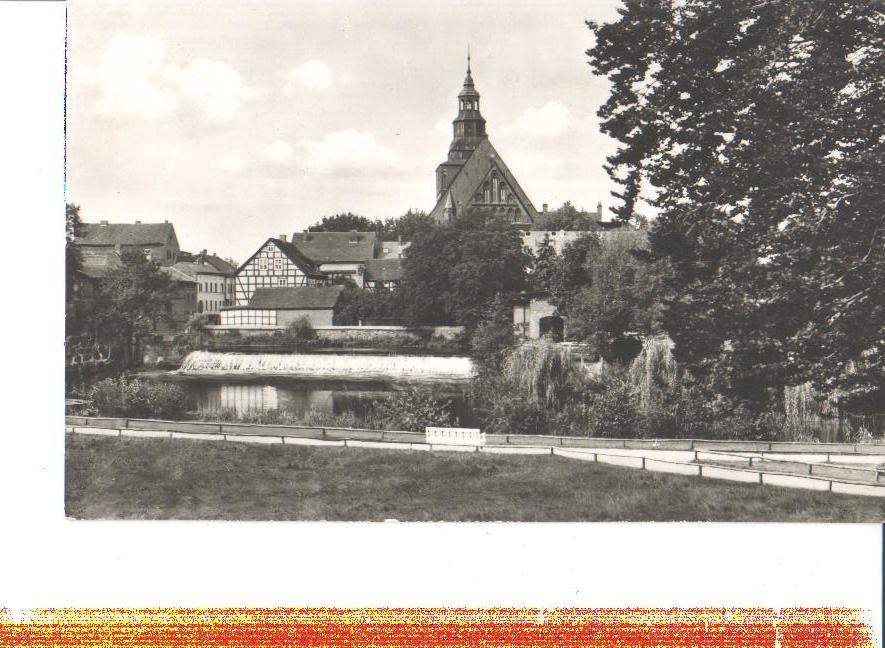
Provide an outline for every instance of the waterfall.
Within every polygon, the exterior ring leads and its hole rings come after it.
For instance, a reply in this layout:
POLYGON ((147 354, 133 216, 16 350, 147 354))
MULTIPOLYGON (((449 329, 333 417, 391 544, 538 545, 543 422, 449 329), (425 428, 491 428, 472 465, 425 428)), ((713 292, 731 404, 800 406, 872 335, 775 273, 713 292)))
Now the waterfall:
POLYGON ((398 355, 298 354, 257 354, 193 351, 184 359, 178 373, 190 375, 221 375, 238 374, 333 378, 456 382, 469 380, 473 373, 473 365, 469 357, 458 357, 398 355))

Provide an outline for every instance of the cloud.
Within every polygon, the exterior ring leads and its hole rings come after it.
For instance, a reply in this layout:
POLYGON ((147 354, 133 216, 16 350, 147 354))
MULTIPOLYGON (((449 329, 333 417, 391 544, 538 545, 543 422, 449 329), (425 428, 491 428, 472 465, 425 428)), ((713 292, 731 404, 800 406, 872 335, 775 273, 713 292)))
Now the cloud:
POLYGON ((299 87, 311 90, 322 90, 328 88, 332 83, 333 75, 331 68, 324 62, 317 60, 310 60, 294 67, 289 71, 287 79, 286 94, 293 94, 299 87))
POLYGON ((164 49, 160 40, 123 32, 114 35, 105 49, 97 67, 82 69, 82 80, 98 87, 98 98, 95 106, 98 113, 110 117, 133 117, 152 118, 170 113, 178 107, 178 98, 175 93, 165 82, 164 49))
POLYGON ((220 159, 218 165, 220 169, 233 173, 237 173, 243 170, 246 165, 242 159, 234 157, 225 157, 220 159))
POLYGON ((435 123, 434 128, 434 132, 450 135, 452 134, 452 130, 453 128, 451 119, 442 118, 435 123))
POLYGON ((235 116, 243 102, 253 99, 258 95, 256 90, 245 85, 240 74, 225 63, 204 58, 199 58, 192 61, 182 69, 170 68, 170 73, 174 78, 180 95, 189 101, 210 121, 219 122, 229 121, 235 116))
POLYGON ((372 133, 363 133, 353 129, 347 129, 326 134, 322 140, 314 141, 303 141, 301 145, 306 155, 306 166, 317 171, 327 171, 346 168, 354 169, 386 167, 397 161, 397 155, 393 150, 377 143, 372 133))
POLYGON ((539 108, 527 108, 514 122, 511 128, 523 135, 534 136, 557 136, 562 134, 569 128, 571 121, 569 109, 560 102, 552 101, 539 108))
POLYGON ((279 164, 288 164, 293 158, 294 147, 288 142, 278 140, 275 141, 266 148, 266 156, 272 163, 279 164))
POLYGON ((78 77, 85 84, 97 88, 95 108, 98 114, 111 119, 154 119, 170 115, 184 108, 192 110, 210 122, 224 122, 233 118, 243 103, 257 96, 257 91, 247 86, 238 72, 225 63, 204 58, 194 59, 183 67, 166 61, 163 42, 157 39, 127 32, 117 32, 108 43, 95 67, 83 66, 78 71, 78 77))

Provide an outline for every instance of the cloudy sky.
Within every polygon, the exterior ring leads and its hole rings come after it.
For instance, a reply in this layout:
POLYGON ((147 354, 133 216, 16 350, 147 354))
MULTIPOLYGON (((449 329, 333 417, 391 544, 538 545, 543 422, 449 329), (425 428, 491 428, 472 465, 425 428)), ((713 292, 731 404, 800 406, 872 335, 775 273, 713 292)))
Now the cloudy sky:
POLYGON ((173 221, 183 250, 207 249, 242 260, 267 236, 301 230, 325 215, 346 211, 384 219, 417 207, 429 211, 435 202, 434 167, 445 158, 470 42, 474 75, 489 136, 538 209, 567 201, 589 208, 610 203, 611 184, 601 166, 614 144, 598 133, 596 110, 607 94, 607 81, 592 76, 584 53, 593 40, 583 21, 614 18, 617 0, 563 1, 313 1, 268 0, 252 2, 71 0, 68 11, 68 201, 80 204, 84 221, 173 221))

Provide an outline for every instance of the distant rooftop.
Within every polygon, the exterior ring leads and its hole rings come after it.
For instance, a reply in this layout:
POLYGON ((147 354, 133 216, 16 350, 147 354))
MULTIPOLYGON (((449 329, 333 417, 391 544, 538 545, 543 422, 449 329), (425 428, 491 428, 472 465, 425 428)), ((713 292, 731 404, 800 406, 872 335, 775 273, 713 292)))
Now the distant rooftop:
POLYGON ((378 235, 374 232, 304 232, 292 234, 292 243, 302 254, 315 263, 356 262, 363 262, 374 258, 378 235))
POLYGON ((104 246, 127 245, 139 246, 150 245, 162 245, 166 243, 170 234, 174 237, 174 226, 170 223, 111 223, 104 222, 100 223, 81 223, 79 230, 79 235, 76 240, 76 244, 86 246, 104 246))

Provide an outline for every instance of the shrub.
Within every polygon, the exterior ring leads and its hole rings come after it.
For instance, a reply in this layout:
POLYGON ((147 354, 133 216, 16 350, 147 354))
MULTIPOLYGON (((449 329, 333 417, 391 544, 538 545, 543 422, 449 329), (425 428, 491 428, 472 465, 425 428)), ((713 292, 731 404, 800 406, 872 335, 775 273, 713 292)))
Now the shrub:
POLYGON ((96 383, 89 391, 90 406, 98 415, 106 416, 156 418, 166 419, 181 418, 188 410, 188 401, 185 391, 178 385, 169 383, 130 379, 125 376, 114 378, 107 378, 96 383))
POLYGON ((315 340, 317 335, 310 321, 307 317, 302 317, 289 323, 286 329, 286 336, 288 340, 296 344, 301 344, 315 340))
POLYGON ((389 429, 409 431, 423 431, 426 426, 446 426, 457 424, 451 414, 451 400, 444 403, 438 402, 430 390, 413 387, 409 387, 392 398, 376 401, 373 406, 372 413, 375 425, 383 429, 389 429))

